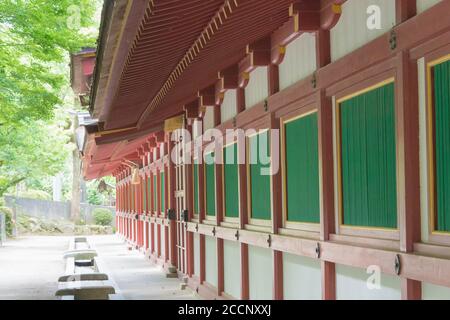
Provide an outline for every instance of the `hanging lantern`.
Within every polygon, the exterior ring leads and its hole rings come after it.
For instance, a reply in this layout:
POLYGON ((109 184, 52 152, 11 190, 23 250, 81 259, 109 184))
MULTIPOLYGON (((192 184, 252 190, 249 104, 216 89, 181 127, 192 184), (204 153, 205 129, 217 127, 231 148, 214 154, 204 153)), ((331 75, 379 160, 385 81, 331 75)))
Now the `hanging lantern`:
POLYGON ((136 167, 132 169, 132 176, 131 183, 134 185, 138 185, 140 184, 139 169, 136 167))

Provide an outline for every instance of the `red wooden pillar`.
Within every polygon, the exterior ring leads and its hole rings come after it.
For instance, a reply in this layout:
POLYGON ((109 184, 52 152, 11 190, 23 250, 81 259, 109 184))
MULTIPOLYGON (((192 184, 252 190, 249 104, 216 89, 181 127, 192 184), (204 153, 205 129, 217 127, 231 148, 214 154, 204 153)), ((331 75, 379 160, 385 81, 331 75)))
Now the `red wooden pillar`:
MULTIPOLYGON (((332 110, 332 103, 330 98, 326 96, 325 91, 323 90, 317 93, 317 98, 319 109, 318 113, 319 161, 319 176, 321 189, 320 222, 320 239, 323 241, 328 241, 331 234, 335 232, 334 199, 333 153, 332 110)), ((325 300, 332 300, 336 299, 335 270, 335 264, 327 261, 321 261, 322 285, 322 298, 325 300)))
MULTIPOLYGON (((414 252, 414 244, 420 241, 420 185, 419 152, 419 140, 416 135, 419 131, 418 106, 418 82, 417 65, 415 61, 410 60, 409 53, 406 51, 397 53, 396 103, 397 157, 397 203, 399 219, 400 241, 400 251, 407 253, 414 252)), ((406 278, 402 278, 402 299, 414 300, 418 300, 422 298, 422 287, 421 282, 406 278)))
MULTIPOLYGON (((171 158, 172 153, 174 152, 175 144, 170 137, 170 133, 167 134, 168 146, 168 153, 169 157, 168 170, 168 177, 169 181, 168 186, 168 196, 169 208, 175 210, 176 208, 176 200, 175 196, 176 188, 176 176, 175 165, 171 158)), ((169 247, 170 255, 169 262, 171 266, 178 268, 177 256, 176 239, 176 220, 169 220, 169 237, 170 235, 169 243, 169 247)))
MULTIPOLYGON (((272 172, 271 201, 272 209, 271 207, 272 217, 272 233, 277 234, 282 225, 282 215, 281 172, 281 168, 275 172, 272 172)), ((283 255, 281 251, 274 250, 272 255, 273 259, 273 299, 278 300, 283 300, 283 255)), ((270 152, 273 162, 275 154, 280 155, 280 149, 281 140, 279 134, 276 140, 274 135, 271 136, 270 152)), ((271 125, 270 123, 271 133, 280 132, 280 124, 273 112, 271 115, 271 125)), ((271 76, 278 78, 275 74, 276 70, 272 70, 271 76)), ((278 161, 279 163, 281 158, 278 155, 278 161)), ((274 85, 274 81, 268 81, 274 85)))
MULTIPOLYGON (((187 198, 186 201, 189 218, 190 222, 194 216, 193 214, 194 210, 193 182, 193 164, 192 166, 193 158, 193 138, 193 128, 190 123, 187 127, 192 141, 185 145, 185 148, 189 148, 188 155, 189 159, 191 160, 190 163, 186 164, 185 169, 186 180, 185 193, 187 198)), ((192 232, 186 232, 186 251, 187 269, 186 267, 187 274, 190 278, 194 273, 194 236, 192 232)), ((195 121, 191 117, 190 121, 195 121)))
MULTIPOLYGON (((245 148, 246 141, 245 137, 238 137, 238 169, 239 173, 238 177, 239 181, 239 200, 240 204, 239 209, 239 229, 245 229, 245 227, 248 223, 247 206, 247 171, 246 164, 245 148)), ((248 244, 240 243, 240 260, 241 282, 241 300, 249 300, 249 274, 248 251, 248 244)), ((245 90, 242 88, 237 88, 237 103, 239 112, 245 110, 245 90)))

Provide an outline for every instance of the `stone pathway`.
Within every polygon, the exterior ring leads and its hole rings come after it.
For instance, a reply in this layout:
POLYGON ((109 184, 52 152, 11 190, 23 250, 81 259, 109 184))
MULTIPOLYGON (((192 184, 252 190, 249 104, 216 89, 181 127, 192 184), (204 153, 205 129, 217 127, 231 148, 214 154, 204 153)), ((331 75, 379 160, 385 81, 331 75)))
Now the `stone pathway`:
POLYGON ((89 241, 99 254, 107 270, 106 271, 119 288, 119 294, 126 300, 163 300, 176 299, 185 300, 198 299, 198 297, 191 289, 180 290, 180 279, 166 278, 164 272, 160 266, 153 265, 143 254, 135 250, 129 251, 125 243, 116 236, 96 236, 94 237, 89 237, 89 241))
POLYGON ((54 293, 57 289, 57 280, 64 272, 64 264, 62 258, 62 253, 67 249, 69 241, 69 237, 38 236, 34 237, 25 237, 10 241, 5 242, 0 249, 0 300, 46 300, 55 299, 54 293))
MULTIPOLYGON (((63 275, 65 268, 62 255, 67 249, 71 237, 49 236, 31 236, 7 241, 0 249, 0 300, 53 300, 58 285, 57 280, 59 276, 63 275)), ((117 293, 125 300, 147 300, 156 299, 160 300, 173 299, 198 299, 197 295, 190 289, 180 290, 180 280, 166 278, 162 268, 154 265, 139 252, 127 250, 126 244, 115 235, 108 236, 89 236, 88 239, 97 251, 110 278, 119 289, 117 293)))

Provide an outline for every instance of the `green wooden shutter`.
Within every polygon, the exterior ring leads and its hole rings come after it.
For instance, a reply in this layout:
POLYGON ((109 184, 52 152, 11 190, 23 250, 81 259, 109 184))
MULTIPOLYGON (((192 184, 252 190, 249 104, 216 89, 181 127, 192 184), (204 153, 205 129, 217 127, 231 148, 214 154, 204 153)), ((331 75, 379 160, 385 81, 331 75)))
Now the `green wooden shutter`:
MULTIPOLYGON (((215 216, 215 165, 214 163, 210 164, 205 163, 205 170, 206 188, 205 193, 206 191, 206 215, 211 216, 215 216)), ((213 159, 214 157, 214 153, 209 153, 211 154, 206 155, 205 160, 207 159, 213 159)), ((207 161, 210 162, 209 160, 207 161)))
POLYGON ((194 198, 194 214, 199 214, 199 179, 198 177, 199 173, 198 169, 199 165, 198 163, 194 163, 193 168, 193 176, 194 190, 193 194, 194 198))
POLYGON ((160 201, 161 205, 161 211, 164 212, 165 210, 165 179, 164 181, 165 176, 164 172, 161 172, 161 177, 160 175, 161 181, 161 197, 160 201))
POLYGON ((341 153, 343 220, 344 225, 375 227, 397 228, 396 164, 395 119, 395 111, 394 84, 392 83, 342 102, 340 107, 341 125, 341 153))
POLYGON ((238 171, 237 147, 237 143, 224 148, 224 174, 225 208, 225 217, 239 217, 239 194, 238 171))
POLYGON ((318 137, 317 112, 289 122, 285 124, 286 170, 286 182, 287 218, 288 221, 313 223, 320 223, 319 184, 318 159, 318 137))
POLYGON ((270 156, 270 151, 269 130, 249 138, 250 181, 251 195, 251 218, 255 219, 270 220, 271 218, 271 193, 270 189, 271 185, 271 179, 270 175, 264 175, 261 173, 261 169, 270 167, 270 164, 263 164, 260 154, 260 141, 266 141, 266 148, 265 152, 262 152, 263 155, 270 156))
POLYGON ((434 119, 435 123, 435 152, 436 200, 436 214, 437 218, 435 227, 437 231, 441 231, 446 232, 450 231, 450 140, 450 61, 434 66, 434 103, 435 115, 434 119))
POLYGON ((154 211, 157 211, 158 208, 157 203, 157 177, 155 173, 153 176, 153 193, 154 207, 154 211))

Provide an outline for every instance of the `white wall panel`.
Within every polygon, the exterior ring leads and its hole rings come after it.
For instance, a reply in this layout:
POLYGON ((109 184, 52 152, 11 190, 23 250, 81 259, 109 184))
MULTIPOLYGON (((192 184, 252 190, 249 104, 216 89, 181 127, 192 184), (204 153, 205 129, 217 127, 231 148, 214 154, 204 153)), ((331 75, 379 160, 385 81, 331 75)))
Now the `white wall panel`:
POLYGON ((284 299, 289 300, 319 300, 322 298, 321 287, 321 266, 319 261, 309 258, 291 254, 283 253, 283 277, 284 299))
POLYGON ((214 107, 206 107, 206 110, 203 123, 203 127, 204 132, 209 129, 213 128, 214 126, 214 107))
POLYGON ((221 106, 221 121, 222 123, 227 121, 231 119, 236 116, 237 112, 236 90, 227 90, 224 96, 224 98, 223 102, 221 106))
POLYGON ((305 78, 311 74, 316 70, 316 48, 315 35, 310 33, 304 33, 292 42, 286 47, 286 53, 283 61, 279 67, 279 72, 280 90, 282 90, 305 78))
POLYGON ((272 253, 270 249, 252 246, 248 246, 249 278, 249 292, 250 300, 271 300, 273 297, 272 293, 273 287, 273 268, 272 253))
POLYGON ((239 299, 241 295, 241 282, 240 259, 240 251, 239 242, 231 241, 224 240, 224 289, 227 294, 237 299, 239 299))
POLYGON ((417 0, 417 13, 419 14, 433 6, 442 1, 443 0, 417 0))
POLYGON ((217 252, 216 239, 212 237, 206 236, 205 237, 205 280, 210 284, 217 287, 218 270, 217 261, 217 252))
POLYGON ((450 288, 436 285, 428 283, 423 282, 422 285, 422 299, 425 300, 450 300, 450 288))
POLYGON ((268 96, 268 67, 257 67, 252 73, 251 71, 249 82, 245 90, 245 97, 246 109, 250 108, 260 102, 264 101, 268 96))
POLYGON ((338 23, 331 31, 331 53, 332 61, 335 61, 349 53, 359 48, 390 30, 395 24, 395 1, 391 0, 347 0, 342 7, 342 15, 338 23), (381 10, 380 19, 381 17, 381 29, 370 30, 367 25, 367 21, 371 15, 367 13, 367 9, 372 5, 378 6, 381 10))
POLYGON ((371 275, 367 273, 365 269, 354 268, 352 267, 340 265, 336 265, 336 298, 339 300, 394 300, 401 299, 401 287, 400 278, 391 275, 381 274, 380 279, 380 288, 369 289, 367 285, 367 281, 371 275))

